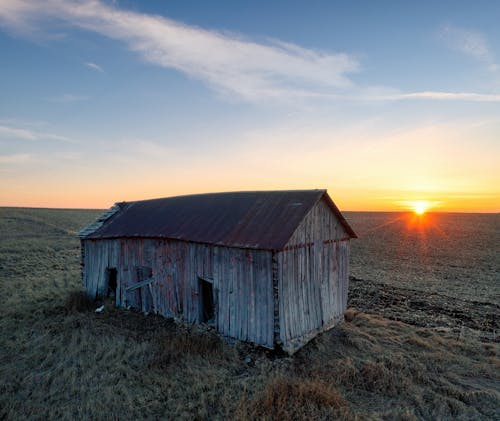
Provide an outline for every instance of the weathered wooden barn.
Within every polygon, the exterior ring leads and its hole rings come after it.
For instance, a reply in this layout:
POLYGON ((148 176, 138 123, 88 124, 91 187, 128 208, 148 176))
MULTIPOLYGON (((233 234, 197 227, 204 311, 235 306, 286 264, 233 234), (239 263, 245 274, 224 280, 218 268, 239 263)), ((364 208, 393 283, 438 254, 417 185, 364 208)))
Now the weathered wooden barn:
POLYGON ((182 196, 140 201, 117 203, 92 224, 81 231, 83 284, 90 296, 116 296, 116 305, 180 318, 193 323, 210 322, 223 335, 273 348, 278 345, 288 352, 294 352, 319 332, 329 329, 343 318, 347 300, 348 284, 349 241, 356 235, 325 190, 298 190, 219 193, 182 196))

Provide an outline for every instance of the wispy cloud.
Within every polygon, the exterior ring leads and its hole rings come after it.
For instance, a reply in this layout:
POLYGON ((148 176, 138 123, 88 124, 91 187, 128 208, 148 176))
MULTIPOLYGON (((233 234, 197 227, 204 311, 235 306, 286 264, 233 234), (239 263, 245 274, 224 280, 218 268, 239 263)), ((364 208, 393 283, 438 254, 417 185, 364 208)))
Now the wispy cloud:
POLYGON ((500 102, 500 94, 479 93, 471 92, 457 92, 435 91, 402 92, 396 89, 387 88, 385 89, 368 89, 352 89, 348 93, 341 95, 324 93, 316 95, 317 98, 330 99, 336 99, 344 101, 375 102, 389 102, 396 101, 419 100, 459 101, 468 102, 500 102))
POLYGON ((490 50, 486 38, 481 33, 464 29, 449 24, 441 26, 439 31, 439 35, 448 46, 453 49, 474 57, 481 59, 490 59, 490 50))
POLYGON ((219 92, 248 101, 287 97, 299 97, 327 90, 331 92, 351 86, 348 74, 358 70, 359 65, 356 58, 348 54, 317 51, 292 44, 269 40, 265 43, 258 43, 236 35, 186 25, 163 17, 127 11, 96 1, 78 1, 48 0, 44 2, 34 1, 8 0, 0 4, 0 23, 13 30, 28 32, 29 28, 40 27, 50 20, 53 25, 54 19, 122 41, 146 61, 168 68, 173 68, 202 81, 219 92))
POLYGON ((452 49, 484 62, 488 70, 495 73, 499 70, 499 65, 495 62, 496 59, 491 49, 485 36, 481 33, 476 31, 465 29, 449 24, 440 27, 439 32, 438 31, 440 37, 448 47, 452 49))
POLYGON ((444 100, 480 102, 500 102, 500 94, 482 94, 478 93, 456 92, 425 91, 420 92, 408 93, 402 93, 386 97, 387 100, 413 100, 411 99, 419 100, 444 100))
POLYGON ((32 131, 19 128, 4 126, 0 125, 0 138, 5 137, 15 138, 27 140, 36 140, 37 136, 32 131))
POLYGON ((93 62, 84 62, 84 65, 89 68, 95 70, 99 72, 104 72, 103 68, 97 64, 93 62))
MULTIPOLYGON (((252 102, 304 98, 314 99, 368 101, 438 100, 499 102, 499 95, 486 93, 425 91, 405 93, 393 88, 356 86, 350 79, 350 75, 358 71, 360 66, 356 57, 350 54, 320 51, 277 40, 255 42, 237 34, 205 29, 184 24, 164 17, 139 13, 122 9, 113 4, 92 0, 47 0, 43 3, 35 0, 5 0, 0 3, 0 25, 24 33, 57 30, 57 22, 91 31, 124 43, 144 60, 162 67, 175 69, 202 82, 227 98, 252 102)), ((496 72, 498 68, 485 37, 479 33, 447 25, 441 27, 439 34, 449 47, 484 61, 490 70, 496 72)), ((55 102, 71 102, 87 100, 86 96, 66 94, 49 100, 55 102)), ((83 64, 96 71, 104 71, 100 65, 90 61, 83 64)))
POLYGON ((29 164, 31 166, 35 165, 45 167, 49 167, 53 169, 57 167, 60 168, 68 165, 73 166, 81 161, 81 154, 76 152, 44 151, 45 152, 25 153, 17 153, 0 155, 0 164, 4 168, 0 167, 0 170, 7 170, 9 171, 17 166, 29 164))
POLYGON ((68 137, 50 133, 34 131, 29 129, 0 125, 0 140, 5 139, 18 139, 32 141, 40 141, 44 140, 57 141, 71 143, 77 143, 76 141, 68 137))
POLYGON ((0 164, 15 164, 26 163, 31 161, 31 155, 29 154, 13 154, 9 155, 0 155, 0 164))
POLYGON ((85 101, 89 99, 89 97, 84 95, 64 94, 61 95, 48 98, 46 99, 51 102, 66 103, 85 101))

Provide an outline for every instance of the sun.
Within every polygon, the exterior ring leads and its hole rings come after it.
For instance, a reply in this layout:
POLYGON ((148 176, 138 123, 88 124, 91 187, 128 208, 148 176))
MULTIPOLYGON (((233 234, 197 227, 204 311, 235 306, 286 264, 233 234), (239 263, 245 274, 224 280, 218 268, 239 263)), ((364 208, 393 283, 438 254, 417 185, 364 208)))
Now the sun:
POLYGON ((429 206, 430 206, 428 202, 424 201, 417 201, 412 203, 413 211, 418 215, 422 215, 428 210, 429 206))

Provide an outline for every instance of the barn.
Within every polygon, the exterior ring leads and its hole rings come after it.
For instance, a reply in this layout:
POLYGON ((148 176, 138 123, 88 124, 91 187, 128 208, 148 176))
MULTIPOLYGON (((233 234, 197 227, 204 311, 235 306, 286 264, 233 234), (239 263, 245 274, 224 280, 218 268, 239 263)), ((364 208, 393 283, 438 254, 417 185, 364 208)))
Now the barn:
POLYGON ((93 297, 115 296, 117 306, 179 318, 191 323, 209 323, 223 335, 272 348, 279 346, 289 353, 293 353, 318 333, 330 328, 340 321, 346 308, 348 283, 349 241, 356 235, 325 190, 295 190, 291 191, 263 191, 199 194, 130 202, 116 203, 95 222, 80 232, 82 256, 82 280, 87 293, 93 297))

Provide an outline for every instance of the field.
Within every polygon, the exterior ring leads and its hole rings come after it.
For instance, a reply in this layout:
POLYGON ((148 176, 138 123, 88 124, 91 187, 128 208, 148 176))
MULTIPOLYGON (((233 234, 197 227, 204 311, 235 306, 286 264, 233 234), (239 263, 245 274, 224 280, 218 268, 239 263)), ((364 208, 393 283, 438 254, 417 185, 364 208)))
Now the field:
POLYGON ((116 309, 107 301, 104 313, 94 313, 97 303, 88 302, 80 293, 79 244, 74 233, 101 213, 97 211, 0 208, 0 419, 278 419, 388 419, 392 420, 441 419, 500 419, 500 350, 498 329, 500 274, 500 215, 428 214, 424 222, 403 214, 349 213, 345 215, 361 237, 352 243, 350 304, 345 323, 318 337, 291 357, 241 343, 229 344, 207 328, 177 324, 172 320, 116 309))
POLYGON ((347 217, 355 227, 360 239, 352 242, 351 263, 351 305, 363 310, 424 327, 449 328, 487 339, 498 341, 500 333, 498 329, 500 294, 500 214, 428 214, 423 217, 394 213, 347 213, 347 217))
POLYGON ((361 240, 352 242, 351 273, 356 277, 381 281, 392 286, 402 286, 426 292, 441 293, 455 298, 487 302, 500 302, 500 214, 429 213, 423 217, 414 216, 404 213, 391 213, 347 212, 346 216, 353 225, 361 240))

